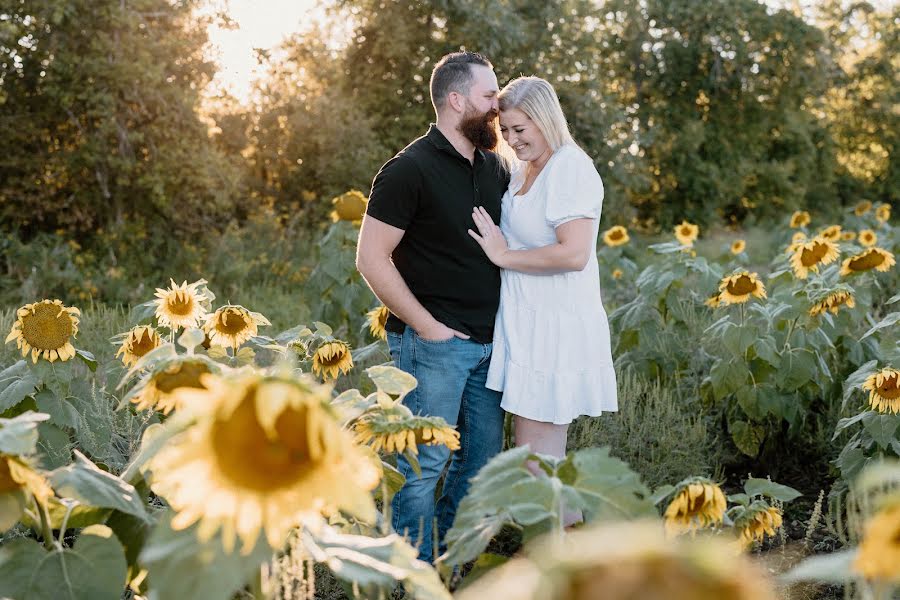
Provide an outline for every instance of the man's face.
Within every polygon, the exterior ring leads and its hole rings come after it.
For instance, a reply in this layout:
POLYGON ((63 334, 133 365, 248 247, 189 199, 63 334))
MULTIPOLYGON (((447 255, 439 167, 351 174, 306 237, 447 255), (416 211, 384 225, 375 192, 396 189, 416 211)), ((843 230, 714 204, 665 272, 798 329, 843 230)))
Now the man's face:
POLYGON ((460 132, 474 144, 477 148, 491 150, 496 147, 498 140, 497 132, 498 102, 497 97, 499 89, 496 77, 491 68, 479 65, 475 65, 471 67, 473 75, 473 81, 468 95, 465 99, 466 108, 459 125, 460 132))

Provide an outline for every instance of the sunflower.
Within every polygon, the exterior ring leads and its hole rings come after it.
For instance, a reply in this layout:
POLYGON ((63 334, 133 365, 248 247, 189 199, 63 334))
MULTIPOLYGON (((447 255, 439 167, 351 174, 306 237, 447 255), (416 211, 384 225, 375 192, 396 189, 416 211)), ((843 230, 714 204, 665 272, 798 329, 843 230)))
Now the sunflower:
POLYGON ((670 534, 675 534, 696 529, 704 528, 710 525, 722 522, 726 508, 726 499, 720 487, 715 483, 705 478, 692 478, 681 484, 664 514, 666 531, 670 534))
POLYGON ((417 445, 443 445, 454 451, 460 448, 458 431, 446 423, 443 418, 420 415, 413 415, 403 404, 390 409, 372 412, 362 416, 354 425, 355 442, 362 445, 369 445, 377 452, 383 450, 388 453, 402 453, 408 448, 413 454, 418 454, 417 445))
POLYGON ((5 532, 20 520, 29 502, 28 494, 33 495, 36 501, 45 506, 53 495, 53 491, 44 477, 32 468, 21 457, 5 454, 0 454, 0 533, 5 532))
POLYGON ((855 240, 857 236, 856 232, 854 232, 849 230, 847 231, 843 231, 841 234, 841 241, 851 241, 855 240))
POLYGON ((876 218, 880 223, 884 223, 890 220, 891 212, 891 204, 881 204, 876 210, 876 218))
POLYGON ((616 225, 605 231, 603 235, 603 240, 606 245, 612 247, 623 245, 628 243, 630 239, 627 229, 620 225, 616 225))
POLYGON ((618 280, 619 279, 623 276, 623 272, 621 269, 617 268, 612 271, 611 276, 614 280, 618 280))
POLYGON ((742 239, 738 239, 731 244, 730 250, 732 254, 736 255, 740 254, 745 251, 746 246, 746 242, 742 239))
POLYGON ((368 322, 371 335, 382 340, 386 340, 387 336, 385 327, 390 314, 389 310, 386 306, 382 305, 368 312, 367 315, 368 322))
POLYGON ((333 199, 332 202, 334 209, 330 214, 332 221, 336 222, 340 220, 354 222, 359 222, 365 213, 367 204, 367 199, 362 193, 356 190, 351 190, 333 199))
POLYGON ((845 259, 842 264, 840 274, 842 275, 849 275, 855 273, 868 271, 873 269, 880 272, 888 271, 895 263, 894 255, 890 252, 881 248, 873 246, 854 256, 845 259))
POLYGON ((684 246, 692 246, 694 241, 699 237, 699 226, 696 225, 683 220, 681 224, 677 225, 674 230, 675 235, 680 244, 684 246))
POLYGON ((805 211, 795 211, 792 215, 790 221, 790 228, 798 228, 803 227, 807 225, 811 222, 811 218, 809 212, 805 211))
POLYGON ((852 293, 846 290, 839 290, 831 293, 821 300, 815 303, 809 310, 809 316, 816 316, 821 315, 828 311, 833 314, 837 314, 840 306, 845 306, 849 308, 855 307, 855 299, 852 293))
POLYGON ((39 357, 53 362, 57 360, 65 361, 74 357, 76 352, 70 340, 77 335, 80 311, 76 307, 65 307, 61 300, 42 300, 42 301, 22 306, 16 312, 17 317, 6 340, 6 344, 14 340, 23 357, 27 357, 30 352, 33 363, 37 363, 39 357))
POLYGON ((323 377, 323 379, 336 379, 340 373, 346 374, 353 366, 353 362, 350 347, 344 342, 339 340, 335 340, 321 344, 313 356, 313 363, 312 368, 313 372, 323 377))
POLYGON ((858 236, 858 240, 861 245, 865 247, 869 247, 873 246, 877 243, 878 237, 872 230, 868 229, 864 229, 859 232, 858 236))
POLYGON ((854 209, 855 216, 862 216, 869 212, 872 208, 872 202, 868 200, 863 200, 858 203, 854 209))
POLYGON ((792 244, 796 244, 800 242, 804 241, 808 238, 807 237, 805 233, 801 231, 796 231, 792 236, 792 244))
POLYGON ((796 277, 800 279, 806 279, 810 271, 818 272, 819 265, 828 265, 839 257, 839 246, 833 242, 818 235, 810 241, 793 244, 788 250, 792 254, 790 261, 796 277))
POLYGON ((157 331, 151 326, 144 325, 132 328, 126 335, 115 357, 122 355, 121 360, 125 366, 130 366, 134 364, 143 356, 161 345, 162 341, 157 331))
POLYGON ((262 532, 272 548, 281 549, 290 531, 308 519, 318 520, 324 511, 343 510, 371 522, 375 516, 375 507, 369 492, 380 480, 379 470, 343 429, 329 408, 330 389, 305 378, 245 372, 226 378, 204 377, 205 390, 178 391, 190 409, 190 419, 196 423, 168 443, 149 463, 152 490, 166 500, 176 512, 171 526, 179 531, 199 522, 198 537, 205 541, 221 529, 224 546, 230 551, 237 537, 243 543, 243 553, 252 550, 262 532))
POLYGON ((841 240, 842 232, 842 227, 839 225, 832 225, 822 230, 819 235, 823 238, 832 242, 836 242, 841 240))
POLYGON ((254 336, 258 335, 258 326, 271 324, 262 314, 252 312, 239 305, 226 305, 218 309, 208 317, 203 327, 211 345, 227 345, 236 350, 241 345, 254 336))
POLYGON ((719 287, 719 294, 721 302, 725 304, 738 304, 747 302, 751 296, 762 299, 767 298, 765 287, 759 278, 757 273, 751 273, 747 271, 741 271, 725 277, 721 281, 719 287))
POLYGON ((705 305, 711 308, 717 308, 723 304, 722 297, 721 299, 721 294, 717 292, 706 299, 704 302, 705 305))
POLYGON ((863 390, 869 391, 869 404, 876 410, 883 413, 900 413, 900 370, 888 367, 869 376, 861 386, 863 390))
POLYGON ((185 281, 179 286, 170 278, 171 286, 167 289, 156 288, 156 315, 159 325, 171 329, 198 327, 199 323, 206 317, 207 311, 204 305, 205 297, 200 289, 200 281, 189 284, 185 281))
POLYGON ((854 570, 867 579, 900 582, 900 529, 900 504, 895 504, 882 509, 866 523, 863 534, 853 566, 854 570))
POLYGON ((135 388, 131 402, 136 404, 136 410, 153 409, 168 415, 173 409, 178 409, 182 407, 178 396, 174 393, 182 388, 197 389, 206 389, 202 376, 214 373, 218 373, 219 369, 216 364, 202 357, 192 356, 188 358, 180 358, 173 362, 160 366, 146 376, 135 388))
POLYGON ((746 548, 750 546, 756 541, 762 542, 765 535, 774 536, 776 532, 782 525, 783 520, 781 511, 776 507, 758 507, 756 508, 748 508, 740 517, 735 520, 735 528, 739 533, 739 540, 742 547, 746 548))

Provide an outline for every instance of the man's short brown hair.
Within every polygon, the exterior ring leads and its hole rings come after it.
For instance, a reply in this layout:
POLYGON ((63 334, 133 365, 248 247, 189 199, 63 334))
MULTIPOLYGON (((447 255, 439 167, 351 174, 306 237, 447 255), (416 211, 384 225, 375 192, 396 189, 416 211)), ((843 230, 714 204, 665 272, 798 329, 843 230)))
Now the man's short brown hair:
POLYGON ((453 91, 467 96, 474 79, 471 67, 473 65, 480 65, 492 68, 491 62, 484 56, 478 53, 466 51, 449 53, 442 57, 434 67, 430 81, 430 90, 432 102, 436 111, 444 105, 448 95, 453 91))

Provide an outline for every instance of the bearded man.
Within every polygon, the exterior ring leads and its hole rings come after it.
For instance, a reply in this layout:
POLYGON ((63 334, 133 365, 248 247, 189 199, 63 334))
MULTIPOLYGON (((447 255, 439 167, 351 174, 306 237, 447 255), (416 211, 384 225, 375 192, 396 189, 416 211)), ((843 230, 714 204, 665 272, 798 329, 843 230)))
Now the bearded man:
POLYGON ((392 501, 392 526, 418 546, 420 559, 431 562, 443 549, 443 537, 453 522, 459 501, 465 496, 471 478, 501 449, 503 424, 501 393, 485 388, 500 290, 500 273, 469 234, 474 206, 483 206, 496 223, 500 221, 501 199, 509 183, 509 173, 492 149, 497 146, 498 84, 491 63, 483 56, 469 51, 447 54, 435 65, 429 84, 437 122, 383 166, 374 180, 358 243, 357 267, 375 294, 391 312, 386 327, 393 364, 416 377, 419 385, 402 400, 416 414, 442 417, 460 432, 460 447, 452 452, 444 445, 419 445, 420 478, 403 456, 398 456, 398 468, 407 481, 392 501), (435 502, 436 485, 449 459, 449 465, 439 499, 435 502))

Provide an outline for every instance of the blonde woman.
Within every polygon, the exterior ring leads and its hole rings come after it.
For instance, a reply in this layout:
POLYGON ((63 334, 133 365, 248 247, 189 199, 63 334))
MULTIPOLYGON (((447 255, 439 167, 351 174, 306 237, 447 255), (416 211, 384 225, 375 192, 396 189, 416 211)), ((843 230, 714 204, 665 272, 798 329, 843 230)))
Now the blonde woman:
POLYGON ((516 445, 529 445, 532 451, 559 457, 565 456, 568 426, 575 417, 617 410, 616 380, 611 354, 608 322, 601 298, 596 250, 604 186, 591 158, 573 140, 554 89, 547 81, 536 77, 521 77, 510 82, 499 94, 500 124, 503 140, 515 155, 511 182, 501 201, 501 218, 499 228, 484 209, 476 206, 472 216, 478 231, 468 231, 493 263, 501 268, 501 300, 495 323, 493 349, 486 387, 503 392, 502 407, 514 416, 516 445))

